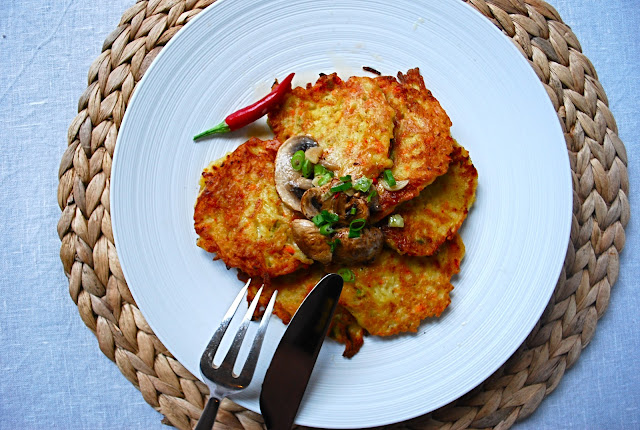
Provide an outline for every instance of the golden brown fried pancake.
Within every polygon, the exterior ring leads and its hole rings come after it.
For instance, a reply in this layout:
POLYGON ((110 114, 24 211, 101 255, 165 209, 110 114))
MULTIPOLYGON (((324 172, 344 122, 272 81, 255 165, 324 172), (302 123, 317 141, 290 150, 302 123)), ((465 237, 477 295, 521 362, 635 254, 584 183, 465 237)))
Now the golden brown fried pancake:
POLYGON ((401 228, 387 227, 382 227, 387 244, 400 253, 415 256, 432 255, 444 241, 451 238, 458 230, 467 216, 468 211, 475 200, 475 193, 477 186, 477 172, 470 159, 467 151, 460 146, 456 145, 451 155, 452 160, 447 173, 439 177, 422 191, 419 196, 399 206, 395 212, 403 217, 405 226, 401 228))
MULTIPOLYGON (((305 297, 327 272, 319 265, 315 265, 308 269, 296 272, 292 274, 271 279, 265 285, 259 300, 259 306, 255 316, 260 317, 267 305, 273 291, 279 290, 273 312, 277 316, 286 324, 288 324, 305 297)), ((354 317, 342 306, 338 304, 329 331, 329 336, 340 343, 345 344, 345 350, 342 356, 351 357, 357 353, 363 344, 364 329, 358 325, 354 317)), ((248 300, 252 301, 262 282, 252 281, 248 294, 248 300)))
POLYGON ((354 282, 346 282, 329 332, 331 337, 346 345, 344 356, 351 357, 361 348, 365 333, 386 336, 416 330, 423 319, 440 315, 450 303, 451 277, 459 271, 465 248, 457 231, 474 199, 478 176, 465 150, 457 146, 450 135, 451 122, 439 103, 426 88, 417 68, 397 77, 353 77, 344 82, 335 74, 320 77, 315 84, 292 89, 278 108, 269 113, 268 122, 278 140, 263 142, 254 137, 223 160, 214 163, 203 172, 202 187, 194 216, 199 246, 218 255, 229 267, 235 267, 254 278, 248 293, 251 300, 263 281, 265 286, 256 315, 262 312, 274 290, 279 290, 274 313, 287 324, 313 286, 329 271, 336 271, 343 267, 314 265, 299 249, 292 237, 291 222, 299 216, 281 202, 274 185, 274 160, 280 143, 295 135, 308 134, 314 137, 323 149, 324 163, 333 165, 338 176, 379 178, 385 169, 391 169, 396 181, 409 180, 408 185, 400 191, 388 192, 378 185, 380 211, 371 215, 374 223, 395 211, 405 218, 405 227, 398 229, 385 228, 388 243, 397 250, 385 249, 372 263, 350 266, 355 275, 354 282))
POLYGON ((382 91, 373 78, 365 77, 352 77, 344 82, 335 74, 321 76, 314 85, 308 84, 306 88, 298 87, 292 89, 278 108, 268 113, 268 122, 277 139, 282 142, 293 136, 303 134, 311 135, 324 150, 322 158, 336 167, 338 176, 349 174, 356 178, 364 176, 371 178, 376 177, 384 170, 391 167, 392 163, 389 157, 390 141, 393 136, 394 111, 389 105, 382 91))
POLYGON ((361 326, 373 335, 388 336, 403 332, 415 332, 423 319, 440 315, 450 303, 449 293, 454 288, 450 282, 452 276, 459 272, 461 261, 464 255, 465 247, 459 235, 455 235, 451 240, 444 243, 433 256, 425 257, 413 257, 403 256, 390 249, 384 249, 381 255, 371 264, 351 267, 355 275, 355 282, 345 282, 339 303, 353 315, 361 326))
MULTIPOLYGON (((386 249, 372 264, 349 267, 355 274, 354 282, 345 282, 330 332, 331 337, 346 345, 344 356, 351 356, 357 352, 363 343, 364 330, 373 335, 386 336, 408 331, 415 332, 423 319, 440 315, 450 303, 449 293, 453 288, 450 282, 452 276, 459 271, 464 252, 464 244, 459 236, 455 235, 452 239, 444 243, 435 254, 429 257, 414 257, 402 256, 392 250, 386 249)), ((260 299, 260 307, 264 309, 273 291, 279 290, 273 312, 287 324, 313 286, 328 272, 321 265, 315 265, 309 269, 269 280, 260 299)), ((253 282, 250 288, 249 299, 254 297, 260 283, 253 282)))
POLYGON ((203 171, 201 182, 201 190, 195 206, 194 217, 195 230, 199 237, 197 244, 208 252, 217 253, 216 259, 222 259, 227 266, 238 268, 251 276, 265 278, 287 274, 313 263, 299 249, 292 237, 291 222, 297 216, 279 198, 274 181, 274 162, 279 145, 279 141, 264 141, 252 137, 223 159, 213 163, 203 171))
POLYGON ((451 121, 439 102, 426 87, 418 68, 408 70, 406 75, 398 72, 398 80, 390 76, 383 76, 376 78, 376 82, 384 92, 388 101, 395 111, 396 115, 393 144, 390 156, 394 163, 391 170, 396 181, 409 180, 408 185, 401 190, 390 192, 378 185, 380 211, 373 215, 374 222, 391 213, 398 204, 416 197, 425 187, 447 171, 454 142, 450 134, 451 121))

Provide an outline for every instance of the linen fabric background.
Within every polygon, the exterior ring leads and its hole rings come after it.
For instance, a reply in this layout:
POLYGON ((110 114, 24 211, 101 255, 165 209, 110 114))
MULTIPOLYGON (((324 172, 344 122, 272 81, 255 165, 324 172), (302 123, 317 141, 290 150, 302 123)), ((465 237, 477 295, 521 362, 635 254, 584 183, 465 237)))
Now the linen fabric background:
MULTIPOLYGON (((46 427, 56 429, 163 429, 160 416, 100 351, 92 333, 85 327, 69 294, 59 255, 60 242, 55 229, 60 213, 57 203, 58 167, 67 143, 67 129, 77 112, 77 101, 87 85, 87 74, 91 63, 99 55, 104 39, 117 26, 122 14, 135 0, 94 1, 90 0, 3 0, 0 5, 0 373, 0 429, 26 429, 46 427)), ((575 33, 587 57, 592 61, 604 88, 628 154, 632 219, 626 230, 626 245, 621 256, 620 277, 612 289, 609 308, 598 324, 595 337, 572 368, 568 370, 557 389, 545 399, 532 416, 515 426, 519 429, 640 429, 640 367, 637 353, 640 349, 639 296, 635 287, 640 276, 638 222, 640 210, 635 192, 640 186, 638 171, 640 152, 639 138, 640 50, 636 29, 640 28, 640 2, 624 0, 597 1, 555 0, 549 1, 575 33)))

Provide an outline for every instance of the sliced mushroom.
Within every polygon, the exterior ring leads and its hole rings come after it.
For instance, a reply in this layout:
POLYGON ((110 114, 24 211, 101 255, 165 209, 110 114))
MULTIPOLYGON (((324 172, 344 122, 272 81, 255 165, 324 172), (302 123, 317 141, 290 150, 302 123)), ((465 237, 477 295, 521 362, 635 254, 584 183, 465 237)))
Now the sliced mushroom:
POLYGON ((358 192, 351 195, 344 192, 333 194, 329 193, 332 183, 319 187, 314 187, 305 192, 301 199, 301 212, 310 220, 324 209, 339 216, 339 225, 347 225, 354 219, 361 219, 368 220, 370 213, 369 205, 365 198, 358 192))
POLYGON ((323 264, 329 264, 332 260, 332 252, 326 236, 322 235, 314 223, 308 220, 300 219, 296 219, 292 223, 293 238, 300 249, 306 256, 323 264))
POLYGON ((348 193, 341 193, 326 203, 330 203, 330 210, 339 216, 341 224, 348 225, 353 219, 364 219, 365 221, 369 219, 370 212, 366 198, 361 195, 362 194, 358 192, 350 196, 348 193))
POLYGON ((361 236, 357 238, 349 238, 349 228, 344 228, 337 230, 333 238, 340 241, 336 247, 334 252, 332 261, 335 263, 348 265, 361 263, 373 260, 380 254, 383 244, 384 236, 380 229, 376 227, 366 227, 360 231, 361 236))
POLYGON ((298 135, 290 138, 281 145, 276 156, 275 165, 275 178, 276 188, 279 195, 283 202, 296 211, 301 211, 300 200, 306 189, 312 188, 312 181, 303 177, 299 171, 294 170, 291 164, 292 156, 299 150, 306 151, 310 148, 318 146, 318 144, 311 136, 305 135, 298 135))
POLYGON ((321 210, 325 209, 329 210, 329 207, 324 204, 331 198, 328 193, 331 188, 331 182, 320 187, 315 187, 311 188, 305 192, 300 200, 300 208, 305 217, 310 219, 319 214, 321 210))
POLYGON ((305 191, 310 189, 313 188, 313 184, 311 179, 306 178, 300 175, 300 176, 290 181, 290 184, 297 188, 298 188, 305 191))

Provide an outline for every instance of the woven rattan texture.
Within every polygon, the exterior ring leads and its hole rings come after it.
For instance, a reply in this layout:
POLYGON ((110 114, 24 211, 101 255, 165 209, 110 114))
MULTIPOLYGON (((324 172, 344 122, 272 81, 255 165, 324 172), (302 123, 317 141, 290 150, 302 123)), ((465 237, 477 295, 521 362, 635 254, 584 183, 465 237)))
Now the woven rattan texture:
MULTIPOLYGON (((542 0, 467 0, 506 34, 526 57, 544 85, 555 108, 564 132, 572 170, 574 203, 571 236, 563 269, 552 298, 540 320, 525 342, 506 364, 476 389, 455 402, 425 416, 392 426, 396 428, 506 428, 531 414, 545 397, 556 388, 566 370, 574 364, 594 334, 598 320, 607 309, 611 290, 618 277, 619 255, 625 244, 625 228, 630 216, 626 149, 617 135, 616 123, 609 109, 606 95, 589 60, 582 53, 578 40, 554 9, 542 0)), ((69 291, 85 324, 96 334, 101 351, 115 362, 126 378, 140 390, 145 400, 164 415, 164 422, 180 429, 191 429, 200 415, 209 390, 167 352, 144 320, 129 291, 118 261, 111 226, 109 199, 110 172, 117 133, 134 88, 159 51, 189 20, 214 1, 210 0, 142 0, 125 12, 119 25, 105 40, 102 53, 90 66, 87 88, 79 99, 78 112, 68 131, 68 147, 62 158, 59 171, 58 202, 62 212, 58 225, 61 247, 60 256, 69 281, 69 291)), ((260 415, 225 400, 218 416, 218 428, 257 429, 264 427, 260 415)))

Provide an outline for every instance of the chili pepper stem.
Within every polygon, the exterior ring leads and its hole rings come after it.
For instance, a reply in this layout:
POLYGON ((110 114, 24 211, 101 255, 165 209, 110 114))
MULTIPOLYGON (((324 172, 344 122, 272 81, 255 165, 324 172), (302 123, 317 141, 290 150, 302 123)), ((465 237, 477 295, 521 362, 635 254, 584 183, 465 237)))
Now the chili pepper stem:
POLYGON ((224 121, 214 127, 200 133, 195 136, 194 136, 193 140, 195 141, 203 137, 208 136, 214 134, 222 133, 226 133, 231 131, 231 129, 228 124, 224 121))

